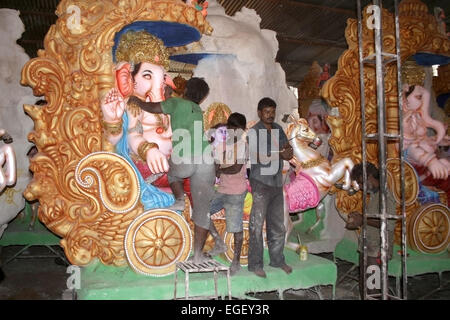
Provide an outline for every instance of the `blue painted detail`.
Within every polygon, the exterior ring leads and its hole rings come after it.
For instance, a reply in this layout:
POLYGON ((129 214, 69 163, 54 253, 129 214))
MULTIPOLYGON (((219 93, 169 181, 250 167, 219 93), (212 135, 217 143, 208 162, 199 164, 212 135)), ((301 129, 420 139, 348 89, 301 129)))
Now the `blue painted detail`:
POLYGON ((199 61, 205 58, 210 57, 229 56, 229 54, 206 53, 187 53, 185 54, 180 54, 171 56, 170 59, 171 60, 179 62, 197 65, 199 61))
POLYGON ((450 63, 450 57, 435 54, 427 53, 418 53, 413 56, 413 57, 417 63, 417 64, 425 66, 440 65, 445 65, 450 63))
POLYGON ((418 200, 421 205, 423 205, 429 203, 441 203, 440 201, 439 194, 436 192, 431 190, 425 186, 420 183, 419 184, 419 189, 418 200))

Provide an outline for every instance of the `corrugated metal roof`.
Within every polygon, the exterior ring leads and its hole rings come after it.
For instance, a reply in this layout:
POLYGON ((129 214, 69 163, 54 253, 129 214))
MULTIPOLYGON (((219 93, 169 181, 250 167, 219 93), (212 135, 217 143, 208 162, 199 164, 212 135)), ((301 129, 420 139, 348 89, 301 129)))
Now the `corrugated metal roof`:
MULTIPOLYGON (((313 61, 317 61, 322 65, 329 62, 332 74, 337 67, 337 62, 339 57, 347 47, 344 36, 347 19, 356 17, 356 0, 216 0, 224 7, 227 14, 231 16, 245 7, 255 10, 261 17, 261 28, 276 31, 279 44, 277 59, 285 71, 288 84, 296 86, 302 81, 313 61)), ((43 39, 49 28, 56 20, 55 9, 60 0, 0 0, 0 7, 20 10, 26 30, 18 44, 22 45, 30 57, 35 57, 38 49, 43 48, 43 39)), ((428 0, 424 1, 432 12, 433 7, 440 6, 448 13, 447 22, 450 23, 450 0, 428 0)), ((393 0, 382 1, 385 8, 392 9, 393 0)), ((362 5, 365 6, 373 2, 368 0, 362 0, 362 5)))

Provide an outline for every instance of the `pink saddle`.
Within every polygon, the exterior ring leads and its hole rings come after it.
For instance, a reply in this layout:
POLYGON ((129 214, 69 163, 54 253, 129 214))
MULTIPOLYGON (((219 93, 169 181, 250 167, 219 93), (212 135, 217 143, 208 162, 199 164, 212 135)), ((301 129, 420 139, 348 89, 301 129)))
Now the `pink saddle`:
POLYGON ((311 177, 304 173, 300 172, 296 175, 292 173, 291 182, 284 186, 285 191, 286 201, 289 207, 289 212, 295 212, 304 211, 311 208, 315 208, 318 204, 320 200, 320 194, 318 189, 311 177))

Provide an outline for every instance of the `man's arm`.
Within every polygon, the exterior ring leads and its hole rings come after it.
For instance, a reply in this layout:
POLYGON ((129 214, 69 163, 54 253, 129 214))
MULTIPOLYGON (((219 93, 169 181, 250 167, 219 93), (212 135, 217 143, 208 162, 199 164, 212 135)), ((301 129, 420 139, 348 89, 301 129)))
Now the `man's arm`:
POLYGON ((135 104, 145 111, 150 113, 159 114, 164 113, 162 109, 161 104, 160 102, 145 102, 134 96, 131 96, 128 101, 128 104, 132 103, 135 104))
POLYGON ((289 161, 290 160, 293 158, 293 149, 291 145, 290 146, 289 141, 284 131, 280 125, 279 127, 280 137, 280 141, 279 145, 284 147, 280 150, 280 158, 283 160, 289 161))

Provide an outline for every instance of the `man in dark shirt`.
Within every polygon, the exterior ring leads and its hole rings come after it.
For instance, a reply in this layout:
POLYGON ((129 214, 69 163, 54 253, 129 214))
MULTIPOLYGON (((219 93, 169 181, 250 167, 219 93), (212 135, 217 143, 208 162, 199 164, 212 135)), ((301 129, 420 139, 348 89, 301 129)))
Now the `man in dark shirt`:
POLYGON ((272 99, 265 97, 258 104, 258 115, 260 120, 249 132, 249 143, 251 162, 250 182, 252 190, 253 200, 252 210, 250 215, 249 236, 248 270, 253 272, 258 276, 266 278, 263 261, 263 226, 265 220, 268 247, 270 259, 270 266, 283 269, 288 274, 292 272, 292 268, 285 263, 285 258, 283 253, 285 240, 283 184, 282 179, 283 160, 290 160, 293 156, 293 151, 281 126, 274 122, 275 118, 276 104, 272 99))
MULTIPOLYGON (((374 266, 381 267, 380 255, 381 241, 380 230, 381 226, 380 219, 368 218, 366 232, 367 258, 367 268, 374 266)), ((379 201, 380 196, 379 171, 377 167, 368 161, 367 166, 367 176, 366 191, 370 198, 366 208, 366 214, 380 214, 379 201)), ((364 256, 363 245, 362 232, 359 234, 358 243, 360 274, 359 282, 361 299, 365 299, 363 285, 367 278, 366 274, 371 274, 368 269, 364 270, 363 265, 363 260, 364 256)), ((388 240, 387 238, 388 248, 387 257, 389 261, 393 255, 394 233, 396 222, 394 219, 389 219, 387 222, 388 240)), ((350 230, 355 230, 362 227, 363 221, 362 213, 356 212, 349 213, 346 228, 350 230)), ((351 179, 357 182, 362 191, 363 175, 363 164, 359 163, 352 168, 351 175, 351 179)), ((392 215, 396 215, 396 204, 394 196, 390 190, 386 190, 386 213, 392 215)), ((380 289, 368 289, 367 293, 371 295, 380 293, 380 289)))

